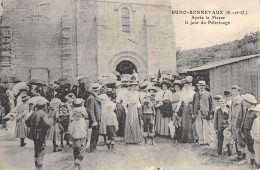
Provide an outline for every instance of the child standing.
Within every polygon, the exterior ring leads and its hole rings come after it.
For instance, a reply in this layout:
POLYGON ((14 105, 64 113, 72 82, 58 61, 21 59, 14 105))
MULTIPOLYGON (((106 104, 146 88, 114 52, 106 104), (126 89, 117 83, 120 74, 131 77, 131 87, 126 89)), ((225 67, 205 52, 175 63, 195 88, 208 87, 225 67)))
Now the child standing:
POLYGON ((49 132, 48 130, 47 139, 52 141, 53 143, 53 152, 58 152, 62 150, 63 149, 59 148, 58 147, 57 143, 56 143, 59 138, 59 122, 58 124, 59 107, 61 102, 60 99, 55 98, 51 100, 50 105, 48 112, 48 118, 51 126, 49 132))
POLYGON ((154 133, 155 115, 155 108, 153 103, 149 94, 146 94, 144 97, 144 103, 142 105, 142 119, 144 126, 144 132, 143 137, 144 135, 145 144, 147 144, 147 138, 151 137, 150 138, 152 139, 152 145, 154 145, 154 133), (149 135, 148 134, 149 131, 149 135))
POLYGON ((10 114, 10 118, 6 123, 6 128, 8 135, 8 139, 11 140, 15 138, 14 133, 15 135, 16 121, 15 114, 13 113, 10 114))
POLYGON ((256 168, 260 168, 260 132, 259 134, 260 126, 260 104, 257 105, 257 106, 251 109, 255 113, 257 117, 253 122, 252 128, 250 132, 252 137, 254 141, 254 145, 253 146, 255 153, 254 157, 256 166, 256 168))
POLYGON ((81 163, 84 157, 85 152, 86 148, 84 147, 86 147, 87 127, 86 120, 85 122, 86 113, 85 109, 82 107, 78 107, 73 109, 73 120, 70 124, 68 129, 70 134, 71 134, 73 143, 73 149, 74 161, 73 169, 79 168, 78 169, 80 170, 81 168, 81 163))
POLYGON ((107 101, 103 103, 104 104, 101 106, 106 108, 106 116, 104 118, 104 123, 106 127, 107 141, 108 150, 114 151, 115 149, 114 147, 116 134, 115 134, 118 129, 118 123, 116 113, 114 111, 116 107, 116 104, 109 100, 107 100, 107 101))
POLYGON ((101 121, 100 125, 99 134, 104 137, 104 145, 108 144, 107 143, 107 133, 105 121, 105 118, 108 111, 107 108, 107 103, 112 101, 110 99, 106 94, 101 94, 99 97, 101 101, 101 121))
POLYGON ((67 144, 70 148, 72 146, 69 141, 70 141, 70 136, 68 132, 68 128, 70 121, 70 116, 69 109, 67 105, 63 103, 61 103, 59 107, 59 119, 60 127, 61 143, 61 147, 64 148, 63 141, 63 136, 65 141, 66 141, 66 146, 67 144))
POLYGON ((217 109, 215 115, 214 124, 214 128, 216 131, 218 140, 217 153, 218 156, 222 154, 222 150, 224 138, 223 132, 224 130, 228 125, 228 119, 229 115, 228 110, 226 106, 226 100, 224 99, 220 99, 220 108, 217 109))

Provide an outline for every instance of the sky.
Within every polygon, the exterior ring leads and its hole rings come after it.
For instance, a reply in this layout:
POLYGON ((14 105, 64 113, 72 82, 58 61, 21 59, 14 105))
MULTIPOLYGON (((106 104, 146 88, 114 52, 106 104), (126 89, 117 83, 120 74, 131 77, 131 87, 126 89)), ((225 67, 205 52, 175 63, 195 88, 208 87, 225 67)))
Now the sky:
MULTIPOLYGON (((237 14, 229 15, 217 15, 221 17, 225 17, 225 21, 229 21, 231 25, 212 25, 208 24, 204 25, 201 24, 197 25, 193 25, 185 24, 185 20, 190 22, 192 15, 176 14, 172 14, 175 30, 176 48, 181 47, 182 50, 184 50, 209 47, 215 45, 233 41, 237 39, 242 39, 245 35, 245 34, 259 30, 260 20, 260 11, 259 0, 171 0, 172 10, 221 10, 225 11, 229 10, 233 12, 240 11, 246 11, 249 13, 246 15, 237 14)), ((193 15, 198 17, 201 16, 205 17, 205 15, 193 15)), ((213 15, 207 15, 211 17, 213 15)), ((214 21, 219 21, 218 19, 214 21)))

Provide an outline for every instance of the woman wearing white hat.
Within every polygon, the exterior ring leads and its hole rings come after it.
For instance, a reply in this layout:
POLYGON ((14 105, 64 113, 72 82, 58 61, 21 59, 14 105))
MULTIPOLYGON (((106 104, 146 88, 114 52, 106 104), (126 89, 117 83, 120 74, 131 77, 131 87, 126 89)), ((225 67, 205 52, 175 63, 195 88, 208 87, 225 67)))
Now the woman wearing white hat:
POLYGON ((141 127, 139 121, 139 115, 138 111, 141 107, 141 105, 139 97, 139 92, 135 90, 138 84, 138 82, 137 81, 133 81, 129 83, 129 85, 131 88, 131 90, 129 92, 128 98, 126 102, 127 103, 126 112, 126 118, 125 127, 124 138, 126 143, 130 143, 135 144, 142 142, 143 136, 142 138, 141 127))

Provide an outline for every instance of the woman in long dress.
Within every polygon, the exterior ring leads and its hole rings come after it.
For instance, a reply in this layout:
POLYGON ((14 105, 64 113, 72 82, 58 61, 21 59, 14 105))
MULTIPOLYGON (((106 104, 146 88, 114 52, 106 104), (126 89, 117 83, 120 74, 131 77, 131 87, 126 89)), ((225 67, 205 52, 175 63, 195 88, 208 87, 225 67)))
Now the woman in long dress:
POLYGON ((23 147, 26 145, 25 140, 29 132, 29 128, 28 128, 25 123, 27 113, 28 115, 29 109, 29 104, 28 106, 27 101, 30 97, 25 94, 26 95, 21 96, 21 101, 22 103, 17 106, 17 114, 16 118, 17 122, 16 125, 16 129, 15 133, 17 138, 20 138, 20 146, 23 147))
POLYGON ((130 143, 135 144, 142 142, 143 136, 142 138, 141 127, 139 121, 139 112, 138 112, 141 106, 139 97, 139 93, 140 92, 136 91, 136 86, 139 84, 135 81, 132 82, 128 84, 131 88, 128 94, 128 98, 126 102, 127 106, 124 108, 128 108, 126 110, 126 117, 124 137, 126 143, 130 143))
POLYGON ((181 127, 182 131, 181 136, 181 142, 184 143, 192 143, 194 139, 193 137, 192 124, 192 109, 193 97, 195 93, 190 87, 190 85, 188 81, 184 79, 183 81, 182 79, 183 88, 181 92, 180 99, 178 103, 177 107, 175 111, 175 116, 180 110, 181 120, 181 127), (179 108, 183 107, 182 108, 182 109, 179 108))
MULTIPOLYGON (((173 93, 172 102, 172 110, 175 111, 179 102, 181 93, 182 85, 180 80, 175 80, 173 84, 173 85, 175 92, 173 93)), ((175 134, 173 140, 176 141, 180 142, 181 134, 181 115, 177 115, 173 114, 173 121, 176 129, 175 130, 175 134)))
POLYGON ((170 134, 169 130, 168 125, 171 119, 172 115, 168 116, 164 116, 165 112, 164 114, 159 107, 166 103, 163 102, 166 102, 171 105, 172 99, 172 93, 168 88, 170 87, 170 83, 163 81, 161 84, 162 91, 158 92, 157 93, 155 97, 156 105, 156 125, 155 130, 156 134, 158 134, 164 136, 169 136, 170 134))

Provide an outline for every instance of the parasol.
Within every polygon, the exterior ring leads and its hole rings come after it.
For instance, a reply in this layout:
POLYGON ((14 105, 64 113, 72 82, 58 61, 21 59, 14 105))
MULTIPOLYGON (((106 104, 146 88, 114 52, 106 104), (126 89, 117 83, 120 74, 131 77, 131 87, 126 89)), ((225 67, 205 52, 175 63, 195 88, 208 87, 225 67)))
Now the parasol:
POLYGON ((39 100, 41 100, 46 103, 49 103, 49 101, 45 98, 41 96, 36 96, 31 98, 26 102, 29 103, 36 105, 36 102, 39 100))
POLYGON ((19 92, 21 89, 28 89, 27 83, 25 82, 19 82, 21 83, 17 83, 12 89, 12 92, 15 97, 19 92))

